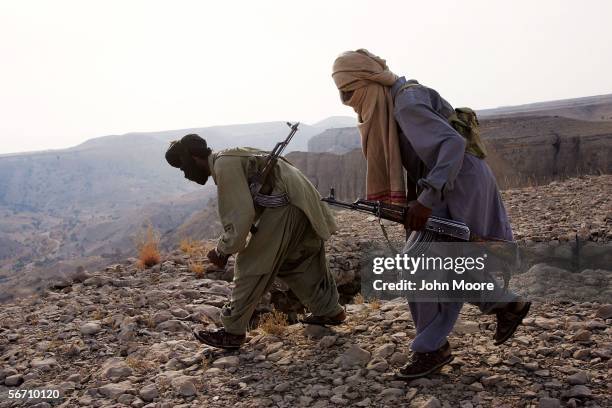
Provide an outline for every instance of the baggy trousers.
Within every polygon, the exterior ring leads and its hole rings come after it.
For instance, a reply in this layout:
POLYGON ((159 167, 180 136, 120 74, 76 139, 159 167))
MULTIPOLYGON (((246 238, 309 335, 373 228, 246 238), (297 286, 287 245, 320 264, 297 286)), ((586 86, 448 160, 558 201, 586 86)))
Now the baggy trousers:
MULTIPOLYGON (((409 306, 416 330, 416 335, 411 344, 411 350, 418 352, 430 352, 438 349, 444 345, 456 322, 463 304, 462 302, 409 302, 409 306)), ((486 302, 480 303, 473 302, 474 305, 478 306, 482 313, 490 313, 495 306, 509 302, 516 301, 517 297, 513 292, 507 290, 504 302, 490 303, 486 302)))
MULTIPOLYGON (((411 344, 411 350, 421 353, 435 351, 444 345, 456 322, 464 303, 448 301, 409 301, 409 306, 417 334, 411 344)), ((470 281, 490 282, 494 284, 495 289, 492 293, 481 291, 479 301, 471 301, 470 303, 478 307, 483 314, 489 314, 496 308, 517 300, 518 296, 510 290, 504 290, 492 276, 484 274, 470 281)), ((448 213, 442 213, 438 216, 448 217, 448 213)))
POLYGON ((247 330, 250 319, 260 299, 271 287, 276 276, 284 281, 303 304, 314 314, 320 316, 335 316, 343 310, 338 301, 339 297, 334 279, 329 270, 325 254, 324 242, 313 230, 308 219, 300 209, 291 205, 282 207, 265 209, 257 225, 258 231, 252 235, 244 250, 239 253, 236 259, 234 278, 234 287, 230 302, 222 309, 222 321, 226 332, 233 334, 244 334, 247 330))

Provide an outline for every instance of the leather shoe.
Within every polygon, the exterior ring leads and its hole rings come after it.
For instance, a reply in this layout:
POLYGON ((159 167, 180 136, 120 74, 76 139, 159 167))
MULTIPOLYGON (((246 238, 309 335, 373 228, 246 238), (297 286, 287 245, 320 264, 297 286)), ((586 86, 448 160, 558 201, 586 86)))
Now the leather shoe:
POLYGON ((430 352, 413 352, 409 362, 398 371, 395 375, 396 378, 404 380, 412 380, 418 378, 425 377, 439 370, 440 368, 454 360, 448 340, 444 345, 437 350, 430 352))
POLYGON ((214 347, 226 349, 238 349, 246 341, 246 335, 237 335, 225 332, 223 328, 215 330, 208 330, 194 331, 193 334, 200 342, 214 347))
POLYGON ((528 314, 532 302, 522 301, 510 302, 500 309, 495 311, 497 319, 496 331, 494 337, 494 344, 499 345, 508 340, 515 332, 518 327, 522 322, 523 318, 528 314))

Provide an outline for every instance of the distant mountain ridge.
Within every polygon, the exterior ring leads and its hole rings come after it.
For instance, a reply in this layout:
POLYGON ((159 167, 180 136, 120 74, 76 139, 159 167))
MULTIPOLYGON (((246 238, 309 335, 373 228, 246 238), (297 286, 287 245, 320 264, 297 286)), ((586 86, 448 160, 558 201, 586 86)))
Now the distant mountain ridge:
MULTIPOLYGON (((197 133, 205 137, 213 150, 244 145, 268 150, 289 133, 284 121, 192 128, 155 132, 140 132, 94 138, 68 149, 4 155, 0 156, 0 275, 28 270, 39 272, 60 272, 77 264, 100 264, 99 257, 123 256, 134 251, 131 236, 148 221, 161 233, 164 246, 169 249, 184 237, 204 238, 220 228, 210 199, 214 197, 214 186, 208 185, 204 189, 184 179, 181 173, 166 164, 163 157, 169 142, 188 133, 197 133)), ((612 111, 612 94, 575 100, 548 102, 478 111, 483 120, 483 134, 492 148, 489 160, 497 175, 507 175, 502 185, 512 185, 534 175, 545 177, 596 171, 610 172, 611 121, 590 122, 612 111), (564 115, 575 120, 554 117, 564 115), (535 114, 545 112, 544 118, 535 114)), ((365 168, 355 118, 340 116, 327 118, 312 125, 303 124, 285 153, 294 164, 305 172, 325 195, 329 186, 336 186, 339 197, 352 198, 362 195, 365 184, 365 168), (307 150, 326 154, 303 153, 307 150)))
POLYGON ((541 102, 512 106, 507 106, 489 109, 482 109, 477 111, 478 117, 487 118, 519 116, 560 116, 574 119, 592 121, 608 121, 612 120, 612 94, 607 94, 593 96, 541 102))
MULTIPOLYGON (((263 149, 270 149, 289 132, 286 122, 280 121, 222 125, 149 132, 131 132, 123 134, 93 137, 75 146, 63 149, 55 149, 38 151, 0 154, 0 159, 26 155, 51 154, 59 152, 74 151, 113 145, 117 146, 130 145, 134 146, 144 142, 160 142, 167 143, 190 133, 195 133, 205 138, 215 151, 231 147, 251 146, 263 149)), ((308 138, 328 128, 333 128, 351 126, 356 124, 355 118, 347 116, 331 116, 312 125, 300 123, 299 132, 288 147, 286 152, 297 151, 306 151, 308 138)))
MULTIPOLYGON (((591 125, 581 122, 603 122, 612 121, 612 94, 607 94, 577 98, 541 102, 519 105, 477 110, 477 114, 480 120, 510 118, 519 118, 524 127, 526 117, 558 117, 578 120, 575 122, 563 122, 573 128, 572 133, 580 136, 580 130, 575 128, 583 127, 587 132, 591 132, 596 125, 591 125)), ((343 154, 357 148, 361 148, 360 138, 358 130, 355 125, 343 127, 330 128, 319 134, 312 137, 308 143, 308 151, 311 152, 343 154)), ((511 135, 514 130, 513 126, 505 126, 502 132, 506 135, 511 135)), ((487 136, 494 138, 499 137, 498 132, 490 131, 487 136)), ((607 125, 603 125, 602 133, 608 134, 607 125)), ((537 135, 539 131, 531 128, 532 135, 537 135)), ((533 122, 538 126, 543 122, 533 122)))
MULTIPOLYGON (((63 149, 0 155, 0 269, 18 269, 34 266, 51 270, 58 261, 133 251, 131 236, 145 223, 150 221, 155 228, 163 234, 174 236, 171 232, 196 212, 206 206, 215 188, 210 184, 202 188, 184 179, 183 175, 164 161, 164 153, 171 141, 190 133, 201 134, 213 150, 242 146, 270 149, 288 134, 289 129, 284 121, 192 128, 155 132, 140 132, 92 138, 74 147, 63 149)), ((302 124, 286 152, 306 150, 309 137, 321 132, 320 126, 332 126, 339 123, 346 123, 346 118, 335 117, 322 120, 315 125, 302 124)))
POLYGON ((357 122, 356 118, 351 116, 332 116, 325 119, 315 123, 313 126, 321 129, 325 129, 347 127, 356 126, 357 122))
POLYGON ((308 151, 311 152, 342 154, 346 153, 354 149, 361 149, 361 138, 357 127, 353 126, 354 127, 328 128, 323 132, 311 138, 308 143, 308 151))
MULTIPOLYGON (((75 205, 95 205, 111 191, 118 200, 138 206, 156 197, 167 197, 192 191, 196 187, 185 182, 181 174, 166 164, 162 156, 171 140, 178 139, 188 133, 197 133, 204 137, 213 151, 232 147, 247 146, 270 150, 278 141, 284 140, 289 131, 284 121, 260 123, 196 128, 96 137, 71 148, 18 154, 0 155, 0 205, 36 210, 56 210, 60 207, 69 207, 75 205)), ((306 151, 309 138, 320 132, 319 128, 301 123, 299 130, 285 152, 306 151)))

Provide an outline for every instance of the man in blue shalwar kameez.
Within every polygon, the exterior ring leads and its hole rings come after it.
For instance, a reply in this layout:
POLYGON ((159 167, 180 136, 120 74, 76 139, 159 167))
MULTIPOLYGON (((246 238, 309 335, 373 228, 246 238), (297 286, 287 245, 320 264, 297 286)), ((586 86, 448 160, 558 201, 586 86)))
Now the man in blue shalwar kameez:
MULTIPOLYGON (((358 115, 358 125, 367 162, 367 198, 402 205, 410 200, 406 228, 412 230, 422 230, 429 216, 434 215, 466 223, 474 234, 509 241, 513 239, 511 227, 492 172, 484 160, 466 150, 466 139, 451 126, 448 119, 456 111, 435 90, 397 76, 387 69, 386 61, 363 49, 342 53, 334 63, 332 76, 340 92, 342 102, 354 108, 358 115), (404 190, 403 169, 407 172, 408 195, 404 190)), ((428 375, 453 360, 447 337, 453 328, 463 304, 459 302, 409 302, 416 329, 416 336, 411 344, 412 360, 397 373, 401 378, 412 379, 428 375)), ((530 304, 509 291, 497 291, 503 296, 477 304, 482 313, 497 315, 497 327, 494 340, 497 345, 511 337, 529 310, 530 304)))

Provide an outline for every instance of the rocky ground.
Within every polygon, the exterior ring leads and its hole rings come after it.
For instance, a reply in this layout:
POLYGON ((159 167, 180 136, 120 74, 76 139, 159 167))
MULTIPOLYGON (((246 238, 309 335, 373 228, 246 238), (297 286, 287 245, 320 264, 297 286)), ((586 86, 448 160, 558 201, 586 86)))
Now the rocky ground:
POLYGON ((583 176, 562 181, 556 181, 546 185, 506 190, 502 192, 503 199, 510 217, 516 239, 524 241, 561 241, 574 240, 577 234, 579 239, 600 242, 607 242, 612 240, 612 205, 610 199, 612 192, 612 175, 603 175, 599 176, 583 176))
MULTIPOLYGON (((456 359, 436 375, 407 383, 393 379, 393 372, 407 361, 414 328, 405 300, 383 301, 358 297, 347 307, 348 323, 330 330, 314 326, 269 324, 250 330, 248 343, 238 352, 222 352, 204 346, 192 338, 191 329, 218 325, 219 310, 231 291, 231 266, 224 271, 203 272, 210 267, 199 250, 188 249, 166 254, 161 265, 139 270, 134 259, 93 272, 82 271, 69 279, 55 282, 43 295, 19 299, 4 305, 0 312, 0 407, 22 406, 105 407, 165 407, 348 406, 381 407, 391 406, 438 407, 612 407, 612 385, 609 380, 612 369, 612 301, 589 301, 593 288, 610 285, 610 270, 580 270, 578 275, 540 263, 512 281, 513 287, 532 298, 545 292, 550 296, 536 299, 530 314, 513 339, 503 346, 493 346, 494 316, 482 316, 477 309, 466 305, 450 339, 456 359), (55 400, 8 400, 9 390, 57 389, 62 396, 55 400), (549 285, 542 281, 542 274, 554 277, 549 285)), ((589 241, 608 240, 611 234, 609 197, 611 176, 585 178, 531 189, 515 190, 504 193, 512 221, 525 241, 562 239, 587 227, 589 241), (536 206, 547 216, 538 227, 531 227, 530 219, 536 206), (555 197, 554 206, 545 199, 546 193, 555 197)), ((328 244, 330 264, 337 281, 349 294, 363 264, 363 254, 378 246, 382 236, 376 219, 345 211, 337 215, 341 229, 328 244)), ((393 241, 401 242, 402 228, 387 226, 393 241)), ((258 309, 270 310, 269 298, 258 309)))

